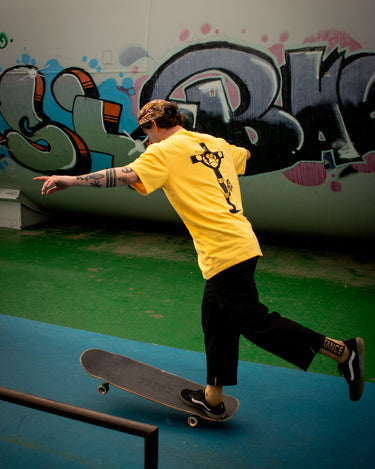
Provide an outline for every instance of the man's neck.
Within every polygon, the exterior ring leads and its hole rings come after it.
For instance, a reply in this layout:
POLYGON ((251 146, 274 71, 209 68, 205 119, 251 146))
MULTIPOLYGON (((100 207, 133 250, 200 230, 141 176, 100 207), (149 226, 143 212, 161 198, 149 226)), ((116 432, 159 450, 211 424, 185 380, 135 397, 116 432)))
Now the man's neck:
POLYGON ((176 125, 176 126, 169 128, 159 128, 159 131, 160 141, 164 140, 171 136, 180 130, 184 128, 183 127, 179 125, 176 125))

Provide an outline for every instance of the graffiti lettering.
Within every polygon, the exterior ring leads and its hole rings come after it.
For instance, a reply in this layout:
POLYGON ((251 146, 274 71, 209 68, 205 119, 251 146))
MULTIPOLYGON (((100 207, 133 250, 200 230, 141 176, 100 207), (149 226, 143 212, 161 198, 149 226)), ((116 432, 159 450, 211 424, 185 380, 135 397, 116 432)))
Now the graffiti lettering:
POLYGON ((57 76, 52 85, 54 97, 61 107, 72 113, 75 132, 84 140, 88 147, 93 151, 104 154, 110 154, 112 158, 111 166, 120 166, 130 161, 126 158, 130 151, 134 149, 134 142, 128 137, 118 134, 120 118, 122 109, 120 104, 99 99, 99 93, 91 77, 84 71, 77 69, 69 69, 63 71, 57 76))
MULTIPOLYGON (((348 54, 334 50, 327 57, 323 46, 285 51, 285 64, 280 67, 269 55, 252 48, 227 42, 215 41, 188 46, 169 58, 145 81, 139 97, 139 105, 157 97, 176 101, 186 116, 187 126, 192 129, 224 137, 231 143, 248 148, 252 154, 251 175, 281 170, 288 178, 298 162, 305 162, 312 176, 307 179, 302 171, 299 180, 306 180, 306 185, 320 184, 325 178, 320 165, 328 169, 342 166, 345 174, 356 173, 355 169, 348 172, 347 167, 357 168, 366 165, 368 155, 374 151, 375 73, 375 54, 363 53, 348 54)), ((75 67, 56 72, 47 97, 43 71, 31 66, 19 66, 6 70, 0 78, 0 111, 7 128, 0 128, 0 143, 5 144, 16 162, 32 170, 48 173, 57 172, 76 174, 91 170, 93 154, 100 157, 102 167, 120 166, 129 162, 142 151, 143 146, 134 133, 129 135, 135 128, 119 129, 125 112, 130 112, 131 99, 113 79, 107 81, 106 92, 102 97, 90 73, 75 67), (47 116, 46 110, 51 99, 67 119, 63 123, 54 116, 47 116), (128 107, 118 100, 120 92, 128 107)))
POLYGON ((33 67, 21 67, 14 68, 1 76, 0 90, 1 114, 12 130, 5 132, 8 149, 20 164, 34 170, 44 172, 51 172, 86 169, 90 166, 85 163, 89 156, 87 149, 83 141, 69 129, 61 124, 49 120, 43 113, 43 98, 45 90, 43 76, 33 67))
MULTIPOLYGON (((282 69, 283 85, 283 109, 275 104, 280 92, 280 78, 276 66, 270 58, 253 49, 226 43, 210 43, 190 47, 172 57, 156 71, 143 88, 141 96, 141 105, 157 96, 171 97, 178 95, 185 103, 193 103, 196 107, 197 130, 225 136, 231 143, 247 147, 252 153, 252 174, 284 169, 300 161, 322 161, 329 160, 331 165, 337 166, 363 160, 358 151, 365 145, 355 139, 350 131, 356 121, 348 115, 349 102, 342 107, 341 100, 351 99, 352 111, 367 114, 360 121, 366 121, 366 128, 373 132, 374 120, 369 117, 374 110, 374 101, 370 99, 375 73, 375 59, 373 55, 345 60, 343 54, 332 53, 323 63, 324 48, 319 47, 286 52, 286 64, 282 69), (231 79, 238 96, 237 109, 231 105, 227 82, 231 79), (214 78, 207 75, 210 71, 216 74, 214 78), (357 74, 361 75, 357 86, 356 80, 357 74), (363 59, 367 60, 362 64, 355 65, 363 59), (249 135, 256 135, 256 140, 249 135), (343 95, 338 94, 337 87, 343 95)), ((367 136, 366 152, 374 149, 374 140, 367 136)))
POLYGON ((375 123, 374 119, 375 101, 375 56, 362 54, 348 58, 340 74, 340 80, 338 84, 340 100, 340 107, 348 132, 358 151, 362 155, 374 150, 374 139, 375 123))
MULTIPOLYGON (((292 91, 289 95, 289 111, 296 117, 303 127, 305 136, 304 148, 305 158, 310 161, 321 161, 321 152, 329 150, 332 154, 331 164, 338 166, 350 162, 361 161, 362 159, 352 143, 340 104, 340 96, 336 90, 339 81, 339 75, 344 63, 343 55, 331 54, 330 62, 325 71, 323 60, 324 49, 317 48, 288 52, 287 56, 288 69, 286 69, 287 77, 292 91)), ((346 87, 344 83, 341 88, 345 97, 346 87)), ((355 87, 356 101, 358 98, 358 87, 355 87)))
POLYGON ((222 136, 232 143, 249 148, 253 156, 253 174, 286 168, 298 161, 295 151, 300 148, 303 137, 299 124, 294 118, 275 105, 280 89, 280 74, 271 58, 252 49, 223 42, 214 42, 189 47, 173 57, 159 68, 143 88, 140 100, 141 105, 157 96, 162 96, 171 99, 179 89, 186 103, 193 103, 197 106, 196 115, 196 130, 222 136), (228 81, 236 92, 238 103, 235 107, 228 94, 228 81), (248 133, 250 128, 257 136, 257 145, 252 145, 248 133), (213 73, 221 78, 210 79, 208 72, 213 73))
POLYGON ((45 89, 43 76, 35 67, 16 67, 3 74, 0 83, 0 100, 2 117, 12 129, 5 132, 8 148, 15 160, 23 166, 35 171, 49 173, 80 174, 91 170, 90 150, 105 153, 110 143, 109 151, 115 160, 111 164, 121 165, 126 163, 124 158, 135 145, 129 137, 109 134, 115 129, 122 108, 118 104, 98 99, 99 95, 96 87, 90 76, 85 71, 78 69, 67 69, 57 76, 52 84, 53 96, 62 109, 72 113, 74 127, 74 131, 59 123, 50 121, 43 111, 43 101, 45 89))

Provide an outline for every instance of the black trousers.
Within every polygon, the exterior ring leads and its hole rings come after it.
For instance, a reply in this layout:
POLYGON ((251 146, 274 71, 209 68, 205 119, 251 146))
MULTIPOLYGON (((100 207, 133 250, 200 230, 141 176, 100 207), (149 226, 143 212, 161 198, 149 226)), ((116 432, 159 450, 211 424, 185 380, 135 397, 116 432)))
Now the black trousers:
POLYGON ((204 331, 207 363, 207 383, 216 386, 237 384, 237 376, 239 341, 240 334, 258 346, 284 359, 302 369, 306 371, 314 357, 324 343, 324 336, 280 315, 276 312, 269 312, 267 307, 259 302, 258 292, 254 279, 257 257, 231 267, 206 281, 202 304, 202 326, 204 331))

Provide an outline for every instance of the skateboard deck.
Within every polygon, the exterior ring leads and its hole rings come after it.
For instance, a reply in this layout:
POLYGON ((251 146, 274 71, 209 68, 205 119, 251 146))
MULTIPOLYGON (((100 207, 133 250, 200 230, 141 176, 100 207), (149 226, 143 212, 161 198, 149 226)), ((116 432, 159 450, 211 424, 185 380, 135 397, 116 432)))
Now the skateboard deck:
POLYGON ((212 419, 199 409, 191 407, 180 400, 179 393, 184 387, 195 390, 204 388, 204 386, 163 370, 132 359, 128 357, 98 349, 88 349, 81 354, 80 361, 82 366, 88 374, 103 381, 103 384, 99 385, 98 390, 103 394, 107 393, 109 384, 141 397, 185 413, 189 414, 188 422, 190 426, 195 426, 199 423, 199 419, 203 419, 218 422, 222 422, 230 420, 238 410, 239 402, 236 398, 227 395, 223 396, 227 416, 219 420, 212 419))

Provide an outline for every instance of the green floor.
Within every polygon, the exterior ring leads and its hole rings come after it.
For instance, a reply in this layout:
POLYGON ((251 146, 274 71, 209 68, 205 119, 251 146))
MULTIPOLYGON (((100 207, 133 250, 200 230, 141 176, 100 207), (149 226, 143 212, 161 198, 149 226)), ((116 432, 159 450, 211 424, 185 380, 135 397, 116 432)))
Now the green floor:
MULTIPOLYGON (((200 304, 204 282, 198 269, 192 244, 186 232, 180 227, 152 227, 146 224, 118 225, 91 221, 83 223, 52 223, 19 231, 0 229, 1 255, 0 261, 1 279, 0 313, 60 325, 184 349, 203 352, 203 339, 200 323, 200 304)), ((338 338, 362 336, 366 343, 366 380, 375 382, 375 257, 362 247, 353 251, 342 245, 335 250, 312 243, 283 243, 260 236, 264 255, 258 265, 257 282, 261 299, 269 308, 331 337, 338 338)), ((241 344, 240 359, 289 368, 287 363, 243 340, 241 344)), ((309 371, 337 375, 334 363, 318 355, 309 371)))

